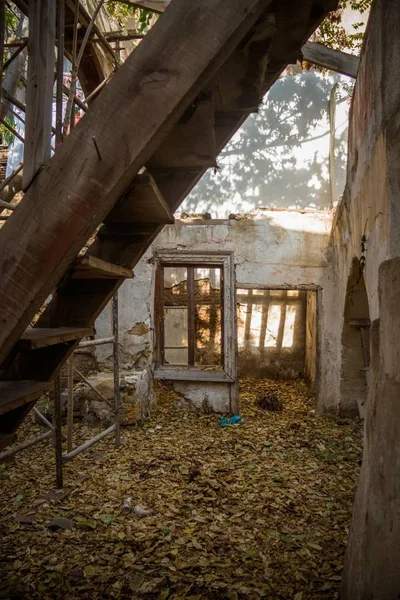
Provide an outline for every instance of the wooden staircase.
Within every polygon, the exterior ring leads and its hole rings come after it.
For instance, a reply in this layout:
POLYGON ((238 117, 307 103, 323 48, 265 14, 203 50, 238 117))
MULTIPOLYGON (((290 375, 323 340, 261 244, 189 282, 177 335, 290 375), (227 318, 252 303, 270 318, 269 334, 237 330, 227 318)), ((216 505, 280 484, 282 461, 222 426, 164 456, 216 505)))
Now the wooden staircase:
POLYGON ((21 203, 0 232, 0 417, 0 448, 9 443, 16 429, 82 338, 92 334, 94 321, 132 270, 164 225, 174 222, 173 213, 206 170, 217 165, 217 155, 250 113, 256 111, 264 94, 288 63, 296 61, 301 47, 328 11, 336 8, 337 0, 204 0, 200 4, 188 0, 173 0, 167 11, 94 102, 86 115, 32 184, 21 203), (51 293, 51 298, 33 328, 27 327, 51 293), (82 252, 90 237, 93 243, 82 252))

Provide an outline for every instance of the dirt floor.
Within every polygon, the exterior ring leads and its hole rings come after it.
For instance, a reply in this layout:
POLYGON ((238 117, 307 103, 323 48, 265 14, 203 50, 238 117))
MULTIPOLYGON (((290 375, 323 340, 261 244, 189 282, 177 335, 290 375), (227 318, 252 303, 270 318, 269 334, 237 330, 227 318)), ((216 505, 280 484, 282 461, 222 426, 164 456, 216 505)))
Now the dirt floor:
MULTIPOLYGON (((362 429, 360 422, 308 415, 313 403, 303 382, 267 382, 241 380, 242 424, 221 428, 218 415, 201 415, 174 410, 167 392, 162 394, 164 401, 143 426, 123 431, 123 446, 116 450, 110 437, 65 466, 66 497, 54 497, 54 455, 47 441, 18 455, 13 463, 0 464, 0 560, 0 598, 54 599, 100 598, 181 599, 289 599, 300 600, 337 598, 350 517, 361 455, 362 429), (255 397, 273 391, 283 403, 283 411, 270 412, 257 407, 255 397), (120 506, 127 495, 151 513, 146 517, 123 513, 120 506), (46 527, 54 517, 70 520, 73 529, 52 531, 46 527)), ((94 434, 77 426, 81 436, 94 434)))

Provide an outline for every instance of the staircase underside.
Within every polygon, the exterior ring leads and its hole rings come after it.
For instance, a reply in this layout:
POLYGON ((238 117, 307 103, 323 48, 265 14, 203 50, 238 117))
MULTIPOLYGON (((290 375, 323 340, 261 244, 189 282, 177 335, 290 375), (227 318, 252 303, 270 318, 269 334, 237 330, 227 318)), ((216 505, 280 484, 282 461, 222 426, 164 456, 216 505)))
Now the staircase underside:
POLYGON ((265 93, 288 64, 296 61, 302 46, 329 10, 336 8, 337 0, 206 0, 195 6, 191 0, 173 0, 165 13, 92 104, 88 112, 29 188, 23 200, 0 232, 0 306, 0 377, 10 394, 9 410, 4 400, 0 423, 0 433, 5 444, 34 404, 34 397, 19 403, 15 398, 23 382, 34 387, 34 382, 50 382, 82 338, 90 334, 95 320, 165 224, 173 223, 173 213, 208 168, 215 167, 218 154, 250 113, 256 111, 265 93), (33 329, 26 329, 41 307, 42 312, 33 329), (51 293, 51 302, 43 306, 51 293))

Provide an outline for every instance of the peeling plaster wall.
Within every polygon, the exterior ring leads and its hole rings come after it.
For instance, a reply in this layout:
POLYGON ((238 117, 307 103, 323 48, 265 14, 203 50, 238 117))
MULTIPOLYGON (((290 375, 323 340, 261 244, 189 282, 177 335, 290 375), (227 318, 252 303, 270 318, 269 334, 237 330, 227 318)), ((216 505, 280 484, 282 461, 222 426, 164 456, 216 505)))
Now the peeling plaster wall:
MULTIPOLYGON (((153 305, 154 277, 153 254, 164 250, 212 252, 234 251, 237 287, 246 286, 261 288, 296 288, 304 286, 321 286, 326 260, 326 251, 333 216, 329 212, 277 210, 260 209, 253 213, 228 220, 212 220, 178 219, 174 225, 166 226, 135 268, 133 279, 126 281, 120 289, 119 302, 119 331, 122 350, 121 363, 125 369, 152 367, 153 358, 153 305)), ((96 331, 98 338, 111 335, 111 313, 108 307, 96 321, 96 331)), ((109 365, 112 358, 112 348, 107 346, 98 346, 95 352, 100 365, 109 365)))
POLYGON ((346 190, 335 219, 330 244, 328 266, 323 284, 322 356, 319 412, 334 410, 346 414, 354 410, 354 398, 343 395, 342 374, 348 371, 346 337, 343 332, 346 298, 353 275, 352 264, 365 264, 363 271, 371 324, 369 390, 365 412, 364 451, 343 575, 341 599, 346 600, 391 600, 399 597, 400 589, 400 392, 399 375, 400 353, 400 326, 399 309, 400 287, 400 48, 399 42, 400 16, 398 0, 375 0, 372 7, 355 90, 349 126, 349 156, 346 190), (367 239, 364 250, 361 246, 363 234, 367 239))
MULTIPOLYGON (((146 368, 152 364, 153 348, 153 331, 152 320, 153 304, 154 270, 153 265, 149 260, 152 252, 148 252, 135 268, 133 279, 125 281, 119 291, 119 338, 121 350, 120 361, 122 368, 129 370, 133 369, 137 370, 146 368)), ((110 303, 97 319, 95 325, 97 338, 108 337, 112 335, 112 320, 111 305, 110 303)), ((100 365, 109 367, 112 363, 112 345, 106 345, 96 346, 96 357, 100 365)))

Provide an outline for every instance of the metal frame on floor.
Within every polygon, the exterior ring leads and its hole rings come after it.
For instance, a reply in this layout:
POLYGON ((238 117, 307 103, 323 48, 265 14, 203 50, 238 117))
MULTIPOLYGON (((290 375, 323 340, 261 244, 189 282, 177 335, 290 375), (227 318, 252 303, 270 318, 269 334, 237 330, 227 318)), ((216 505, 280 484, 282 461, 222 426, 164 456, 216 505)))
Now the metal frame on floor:
POLYGON ((53 436, 55 440, 56 470, 56 484, 59 488, 63 487, 63 464, 73 459, 82 452, 108 435, 114 432, 116 446, 120 446, 120 399, 119 376, 119 351, 118 328, 118 293, 112 299, 112 322, 113 336, 80 342, 77 349, 107 344, 113 344, 114 399, 114 424, 77 447, 73 449, 73 374, 76 373, 84 383, 90 387, 103 401, 107 401, 104 395, 94 387, 80 371, 73 367, 73 353, 68 359, 68 383, 67 388, 68 392, 67 407, 67 452, 63 454, 62 441, 62 414, 61 391, 61 380, 59 373, 54 382, 54 425, 35 406, 33 410, 40 419, 50 430, 30 440, 23 442, 15 447, 0 453, 0 461, 4 460, 13 456, 17 453, 42 441, 53 436))
POLYGON ((94 387, 82 373, 73 366, 73 353, 68 360, 68 386, 67 415, 67 452, 63 454, 62 445, 61 390, 58 376, 54 388, 55 426, 56 472, 56 484, 59 488, 63 487, 63 464, 68 462, 93 445, 108 435, 114 432, 115 436, 115 445, 120 446, 120 398, 119 375, 119 352, 118 329, 118 294, 115 294, 112 301, 112 321, 113 337, 102 338, 81 342, 77 348, 82 348, 113 343, 114 400, 114 424, 109 427, 75 448, 73 448, 73 412, 74 408, 73 399, 73 374, 76 373, 82 381, 92 389, 103 401, 107 401, 104 395, 94 387))

